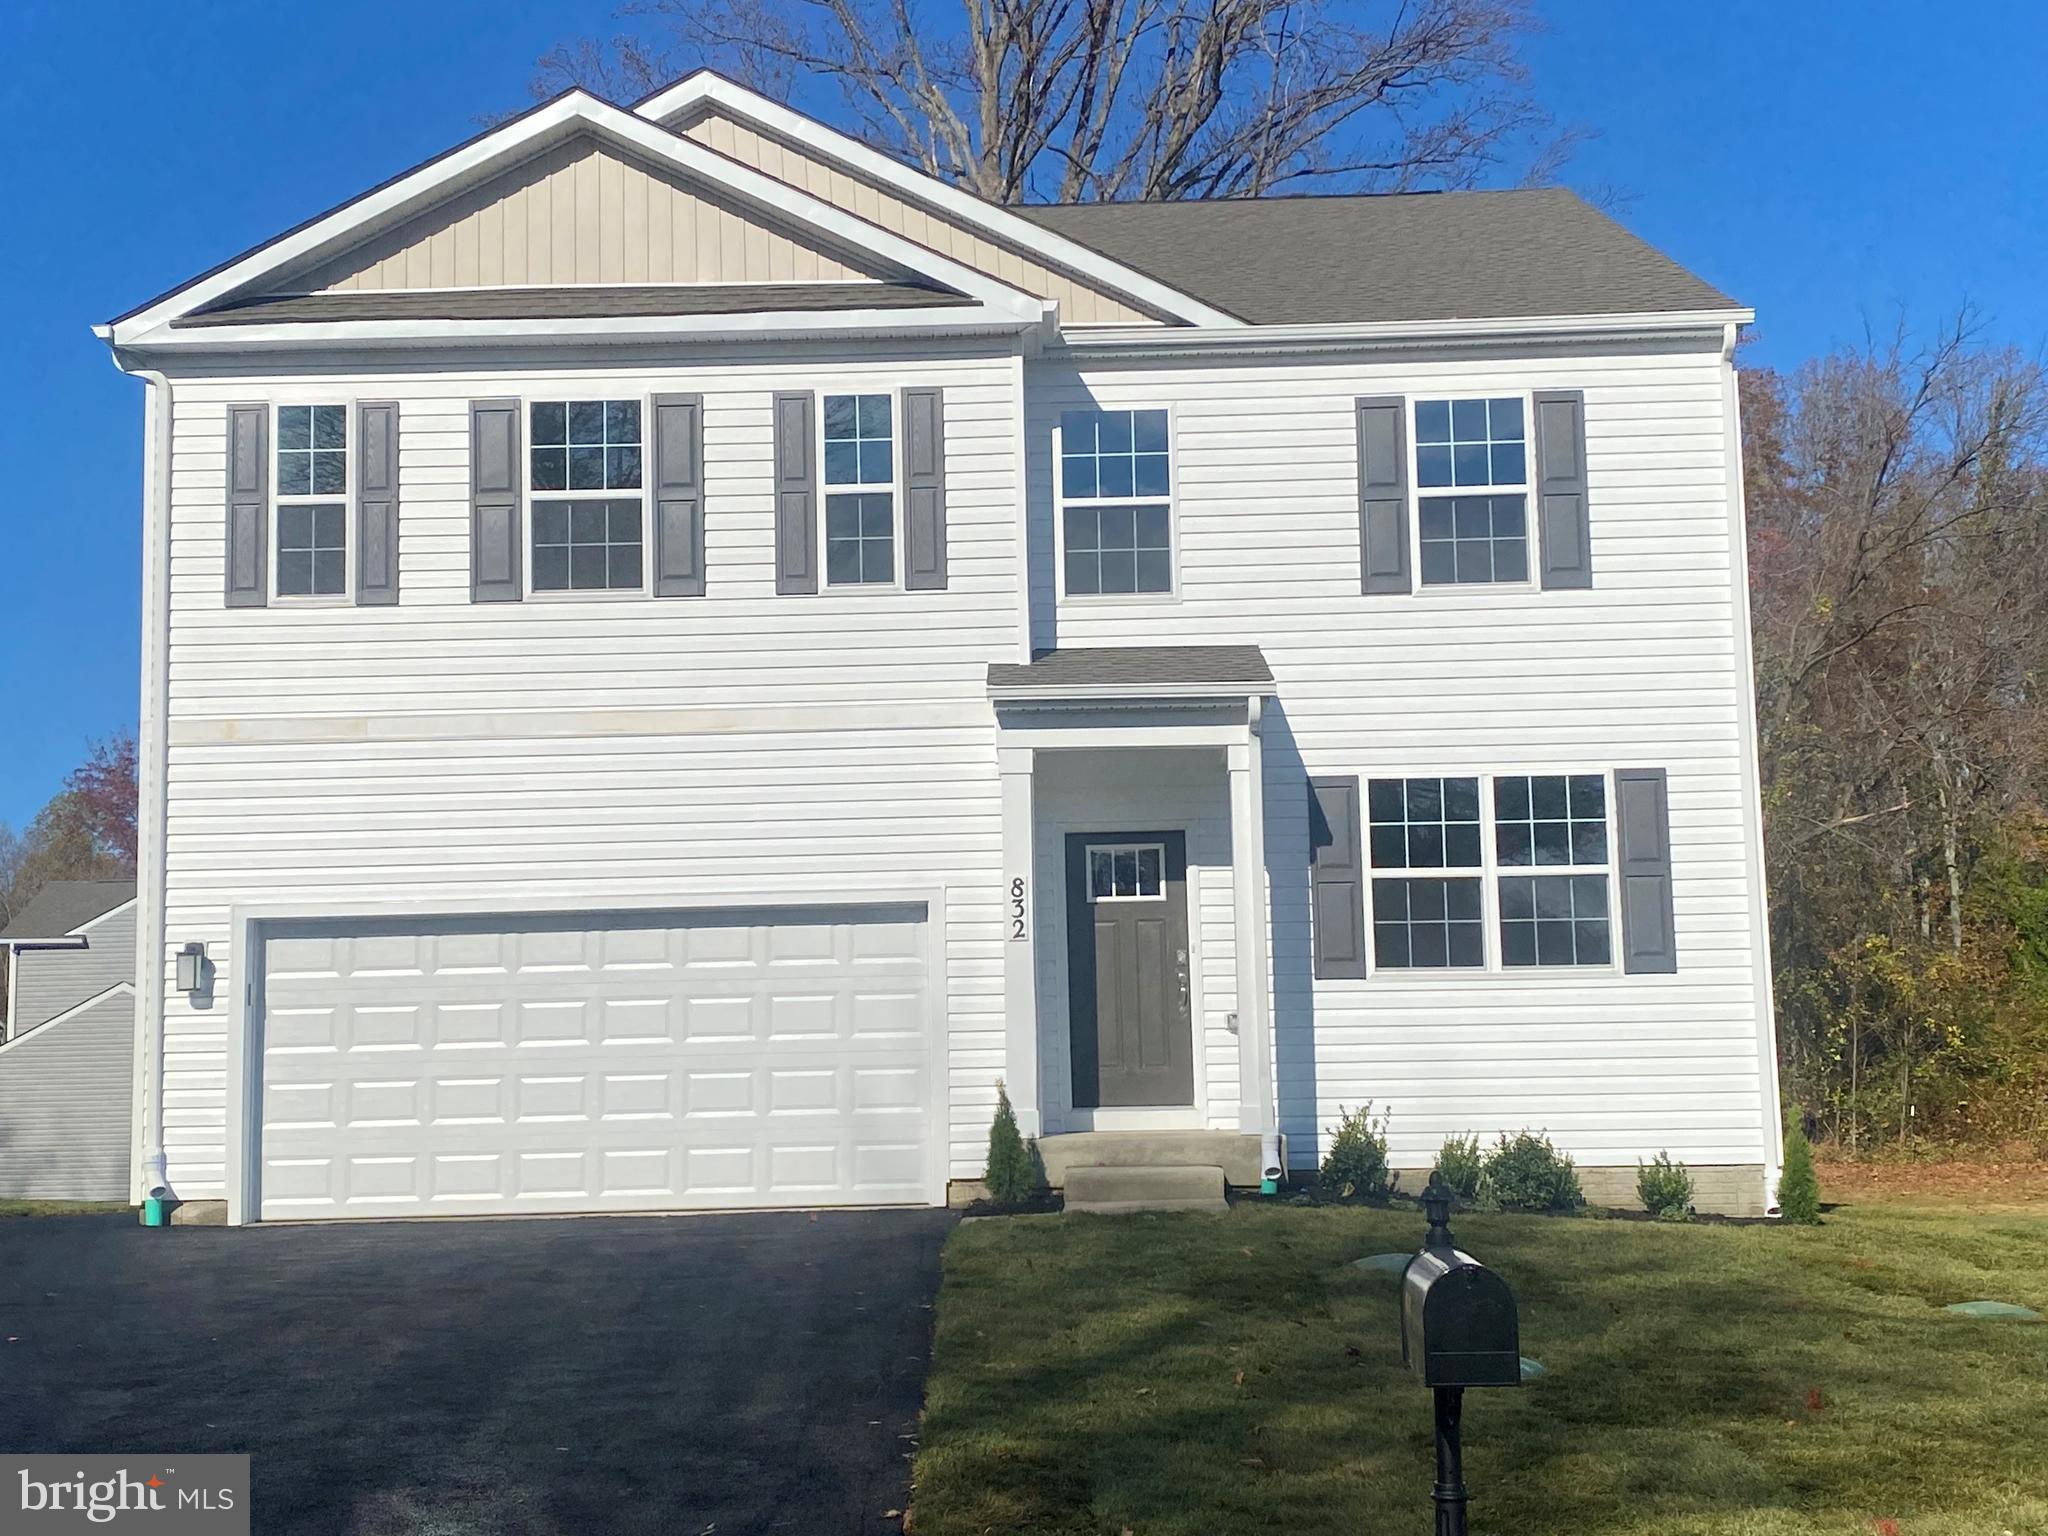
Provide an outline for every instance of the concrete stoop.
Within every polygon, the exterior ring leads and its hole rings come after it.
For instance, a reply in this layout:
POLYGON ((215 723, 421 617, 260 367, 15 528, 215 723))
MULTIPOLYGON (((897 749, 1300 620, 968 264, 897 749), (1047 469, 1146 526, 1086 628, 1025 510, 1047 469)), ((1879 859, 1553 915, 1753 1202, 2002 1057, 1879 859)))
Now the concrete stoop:
POLYGON ((1257 1189, 1261 1180, 1261 1147, 1258 1135, 1199 1129, 1195 1131, 1131 1131, 1062 1133, 1042 1137, 1035 1143, 1050 1187, 1063 1189, 1070 1171, 1081 1168, 1186 1167, 1219 1168, 1228 1186, 1257 1189))
POLYGON ((1065 1212, 1070 1213, 1119 1214, 1149 1211, 1198 1211, 1221 1212, 1226 1209, 1224 1170, 1218 1166, 1075 1166, 1065 1170, 1065 1212))

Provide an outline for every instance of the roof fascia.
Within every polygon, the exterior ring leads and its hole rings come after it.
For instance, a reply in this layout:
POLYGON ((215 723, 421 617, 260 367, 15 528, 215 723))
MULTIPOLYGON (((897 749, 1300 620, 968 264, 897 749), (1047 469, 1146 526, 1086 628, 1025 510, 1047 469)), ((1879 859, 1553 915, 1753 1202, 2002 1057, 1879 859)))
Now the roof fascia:
POLYGON ((1225 353, 1277 353, 1381 347, 1411 348, 1433 344, 1502 345, 1656 339, 1696 335, 1720 347, 1730 327, 1754 322, 1754 310, 1742 308, 1705 311, 1647 312, 1633 314, 1327 324, 1238 326, 1226 329, 1191 328, 1105 327, 1063 331, 1056 345, 1068 353, 1093 356, 1165 356, 1225 353))
POLYGON ((590 129, 675 166, 798 225, 1035 324, 1045 315, 1045 303, 934 251, 851 215, 808 193, 583 92, 575 90, 439 158, 177 290, 152 305, 102 329, 113 346, 159 342, 153 331, 267 275, 344 246, 373 223, 397 223, 463 182, 516 162, 579 129, 590 129))
POLYGON ((1099 283, 1191 326, 1244 327, 1247 322, 1071 239, 1051 232, 1000 207, 912 168, 836 130, 711 71, 699 71, 635 105, 635 113, 662 122, 701 104, 715 105, 772 132, 788 138, 949 217, 1099 283))
POLYGON ((987 692, 990 699, 1003 703, 1080 703, 1138 707, 1164 700, 1184 701, 1241 702, 1250 697, 1267 697, 1277 695, 1277 684, 1244 681, 1231 683, 1040 685, 988 684, 987 692))
POLYGON ((82 935, 97 925, 133 907, 138 898, 131 896, 118 904, 68 930, 69 935, 82 935))
POLYGON ((1046 326, 1044 311, 1021 315, 1006 307, 956 305, 930 308, 885 308, 838 311, 773 311, 717 316, 631 316, 473 320, 415 319, 286 322, 175 329, 165 325, 119 349, 139 355, 237 354, 345 344, 376 348, 510 344, 587 345, 595 342, 734 341, 917 334, 939 336, 1014 335, 1046 326))

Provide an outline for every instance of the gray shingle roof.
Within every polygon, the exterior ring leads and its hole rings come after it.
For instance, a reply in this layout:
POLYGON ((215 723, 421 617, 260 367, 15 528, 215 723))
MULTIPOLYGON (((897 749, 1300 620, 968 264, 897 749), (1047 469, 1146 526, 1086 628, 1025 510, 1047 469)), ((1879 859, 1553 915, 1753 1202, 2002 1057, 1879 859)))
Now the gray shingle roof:
POLYGON ((1301 196, 1192 202, 1017 206, 1010 211, 1255 324, 1363 323, 1685 311, 1736 307, 1734 302, 1568 190, 1550 189, 1357 196, 1301 196))
POLYGON ((308 295, 246 298, 174 321, 174 328, 285 322, 394 319, 497 319, 715 315, 778 311, 817 311, 965 305, 973 301, 947 290, 904 284, 868 283, 818 283, 810 284, 763 284, 590 286, 413 292, 346 291, 308 295))
POLYGON ((1028 664, 990 664, 987 684, 991 691, 1079 689, 1091 692, 1121 688, 1139 694, 1148 688, 1186 689, 1207 687, 1240 692, 1264 692, 1274 679, 1259 647, 1252 645, 1220 646, 1150 646, 1063 649, 1040 653, 1028 664))
POLYGON ((0 941, 27 942, 61 939, 79 927, 134 898, 137 889, 133 879, 55 881, 44 887, 0 934, 0 941))

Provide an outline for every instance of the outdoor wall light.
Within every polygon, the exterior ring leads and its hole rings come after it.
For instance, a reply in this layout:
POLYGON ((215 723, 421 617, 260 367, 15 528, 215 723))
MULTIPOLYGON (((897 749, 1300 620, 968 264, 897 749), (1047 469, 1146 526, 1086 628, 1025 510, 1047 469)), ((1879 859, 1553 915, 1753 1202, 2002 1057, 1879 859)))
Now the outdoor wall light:
POLYGON ((203 943, 192 941, 185 944, 176 956, 176 989, 189 994, 205 989, 208 964, 203 943))

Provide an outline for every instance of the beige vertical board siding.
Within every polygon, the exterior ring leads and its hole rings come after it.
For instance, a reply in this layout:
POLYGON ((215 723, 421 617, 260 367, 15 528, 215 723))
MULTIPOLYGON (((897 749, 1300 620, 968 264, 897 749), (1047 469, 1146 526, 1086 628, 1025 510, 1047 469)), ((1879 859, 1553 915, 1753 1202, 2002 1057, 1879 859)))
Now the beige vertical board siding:
POLYGON ((880 269, 760 215, 711 188, 621 155, 586 137, 569 141, 334 259, 275 285, 279 291, 327 291, 626 283, 767 282, 856 279, 880 275, 880 269))
POLYGON ((126 1201, 129 1193, 136 1005, 132 978, 89 1004, 0 1047, 0 1198, 126 1201))
POLYGON ((86 942, 83 948, 24 949, 15 953, 13 979, 16 1034, 23 1033, 54 1018, 122 982, 132 982, 135 975, 135 910, 133 906, 104 916, 80 937, 86 942))
POLYGON ((1154 323, 1158 317, 1103 289, 991 240, 907 199, 900 198, 845 170, 714 110, 679 130, 695 140, 874 223, 1039 298, 1059 301, 1063 323, 1073 325, 1154 323))
POLYGON ((870 891, 941 888, 953 1177, 979 1177, 1003 1050, 999 793, 985 668, 1019 649, 1014 358, 979 346, 915 355, 873 344, 819 356, 727 349, 696 364, 606 370, 337 376, 314 384, 259 377, 181 383, 175 401, 171 533, 165 968, 178 941, 203 940, 217 967, 214 1006, 201 1009, 171 990, 164 1025, 164 1131, 173 1186, 187 1199, 222 1195, 227 1130, 226 1053, 245 978, 229 927, 232 904, 565 905, 742 897, 857 904, 870 891), (704 395, 707 594, 700 598, 547 598, 476 606, 469 601, 468 402, 483 397, 640 397, 663 391, 704 395), (392 607, 222 607, 225 405, 261 399, 397 399, 400 407, 400 604, 392 607), (771 396, 827 382, 846 387, 945 389, 949 588, 778 596, 774 593, 771 396))
POLYGON ((1771 1105, 1756 1000, 1763 941, 1749 913, 1757 872, 1747 859, 1736 582, 1719 352, 1650 346, 1598 356, 1242 363, 1156 368, 1033 362, 1026 384, 1035 643, 1258 643, 1271 663, 1280 698, 1267 714, 1264 773, 1273 920, 1275 1041, 1282 1127, 1302 1163, 1341 1109, 1371 1102, 1390 1113, 1395 1163, 1426 1167, 1445 1136, 1544 1128, 1583 1164, 1629 1166, 1664 1149, 1692 1164, 1762 1165, 1770 1160, 1771 1105), (1306 775, 1390 775, 1665 767, 1668 771, 1679 970, 1673 977, 1550 971, 1378 974, 1367 980, 1312 980, 1308 960, 1306 775), (1361 596, 1354 398, 1502 393, 1552 388, 1584 390, 1594 583, 1590 591, 1458 589, 1361 596), (1051 442, 1060 411, 1095 404, 1172 411, 1178 592, 1168 599, 1055 599, 1051 442))

